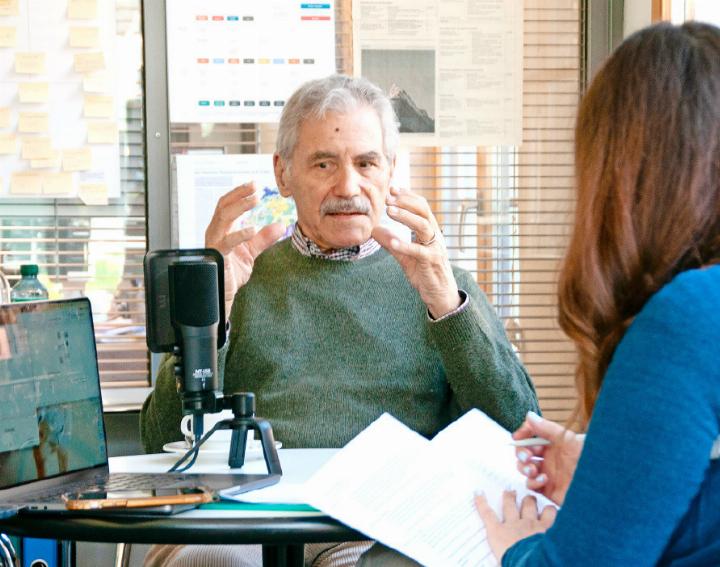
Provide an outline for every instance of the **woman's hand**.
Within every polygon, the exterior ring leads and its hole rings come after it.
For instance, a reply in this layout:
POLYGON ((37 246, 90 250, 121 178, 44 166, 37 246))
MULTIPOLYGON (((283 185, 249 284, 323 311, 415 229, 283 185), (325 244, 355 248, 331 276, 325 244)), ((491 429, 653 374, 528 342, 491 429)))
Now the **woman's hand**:
POLYGON ((516 493, 512 491, 505 491, 503 495, 503 519, 500 519, 488 503, 484 495, 476 495, 475 500, 476 508, 486 528, 488 542, 493 553, 500 563, 505 552, 518 541, 535 534, 545 532, 554 522, 556 515, 556 508, 547 505, 539 514, 535 497, 526 495, 519 508, 516 502, 516 493))
POLYGON ((549 440, 552 444, 517 448, 518 468, 520 472, 528 478, 527 483, 528 488, 544 495, 557 504, 562 505, 569 486, 575 471, 584 443, 584 435, 579 435, 554 422, 544 419, 533 412, 528 412, 528 416, 522 426, 513 434, 513 438, 517 440, 535 437, 541 437, 549 440))

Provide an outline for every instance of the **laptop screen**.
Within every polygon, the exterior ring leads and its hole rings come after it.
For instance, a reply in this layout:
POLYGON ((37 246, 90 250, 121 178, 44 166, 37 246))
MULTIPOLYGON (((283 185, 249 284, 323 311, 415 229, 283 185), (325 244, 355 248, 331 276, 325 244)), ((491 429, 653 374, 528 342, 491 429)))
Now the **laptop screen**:
POLYGON ((59 301, 21 303, 0 305, 0 489, 28 482, 105 464, 107 457, 95 344, 90 303, 85 298, 59 301))

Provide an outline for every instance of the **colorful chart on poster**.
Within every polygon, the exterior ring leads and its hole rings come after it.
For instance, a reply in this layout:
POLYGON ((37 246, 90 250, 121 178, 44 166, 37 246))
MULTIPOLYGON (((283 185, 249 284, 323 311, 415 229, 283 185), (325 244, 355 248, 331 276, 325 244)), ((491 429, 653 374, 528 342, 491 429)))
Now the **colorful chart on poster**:
POLYGON ((170 121, 185 123, 216 122, 276 122, 288 97, 304 81, 329 75, 335 71, 335 22, 333 2, 290 3, 285 0, 267 0, 251 3, 223 0, 203 1, 167 2, 168 69, 170 113, 170 121))

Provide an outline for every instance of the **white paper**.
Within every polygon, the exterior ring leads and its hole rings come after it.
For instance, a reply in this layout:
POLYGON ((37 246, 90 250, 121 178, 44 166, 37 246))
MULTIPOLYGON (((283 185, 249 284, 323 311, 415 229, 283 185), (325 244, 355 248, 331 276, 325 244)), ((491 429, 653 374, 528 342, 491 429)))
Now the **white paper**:
POLYGON ((353 0, 353 47, 355 72, 378 84, 391 96, 406 143, 420 145, 519 145, 522 140, 522 110, 523 0, 446 0, 442 2, 431 0, 353 0))
MULTIPOLYGON (((474 495, 483 491, 494 510, 499 513, 503 490, 512 488, 518 491, 518 502, 528 493, 522 477, 515 467, 514 450, 508 445, 511 435, 477 410, 472 410, 429 442, 386 413, 355 438, 312 477, 305 486, 307 502, 331 516, 429 567, 476 566, 493 566, 497 564, 485 537, 485 531, 474 505, 474 495)), ((541 507, 549 502, 540 495, 536 495, 541 507)))
POLYGON ((334 0, 318 2, 289 2, 285 0, 264 0, 252 3, 233 0, 184 0, 167 2, 168 70, 170 117, 171 122, 276 122, 287 99, 298 86, 307 80, 323 77, 336 72, 334 0))
POLYGON ((482 491, 498 514, 501 510, 502 494, 505 490, 516 490, 518 502, 531 493, 537 500, 539 509, 556 505, 541 494, 531 491, 525 486, 526 478, 517 469, 517 459, 514 446, 510 444, 512 440, 511 434, 481 411, 476 409, 468 412, 435 436, 430 444, 434 460, 458 464, 457 469, 470 480, 476 491, 482 491))

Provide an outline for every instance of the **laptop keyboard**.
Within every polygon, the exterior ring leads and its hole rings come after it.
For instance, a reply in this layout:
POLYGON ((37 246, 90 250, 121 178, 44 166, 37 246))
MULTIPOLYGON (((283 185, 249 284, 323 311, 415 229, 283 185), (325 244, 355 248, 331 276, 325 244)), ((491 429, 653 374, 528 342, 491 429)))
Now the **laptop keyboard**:
POLYGON ((104 486, 106 490, 124 490, 150 488, 160 488, 184 486, 195 486, 198 480, 193 476, 178 473, 178 474, 167 473, 161 474, 140 474, 136 473, 130 474, 117 473, 111 474, 104 486))
POLYGON ((76 482, 64 484, 47 490, 34 492, 23 495, 22 500, 26 501, 45 502, 57 501, 64 494, 69 493, 95 491, 105 491, 138 490, 156 488, 196 486, 197 480, 192 475, 182 474, 170 474, 115 473, 108 476, 102 475, 97 476, 94 480, 86 478, 76 482))

